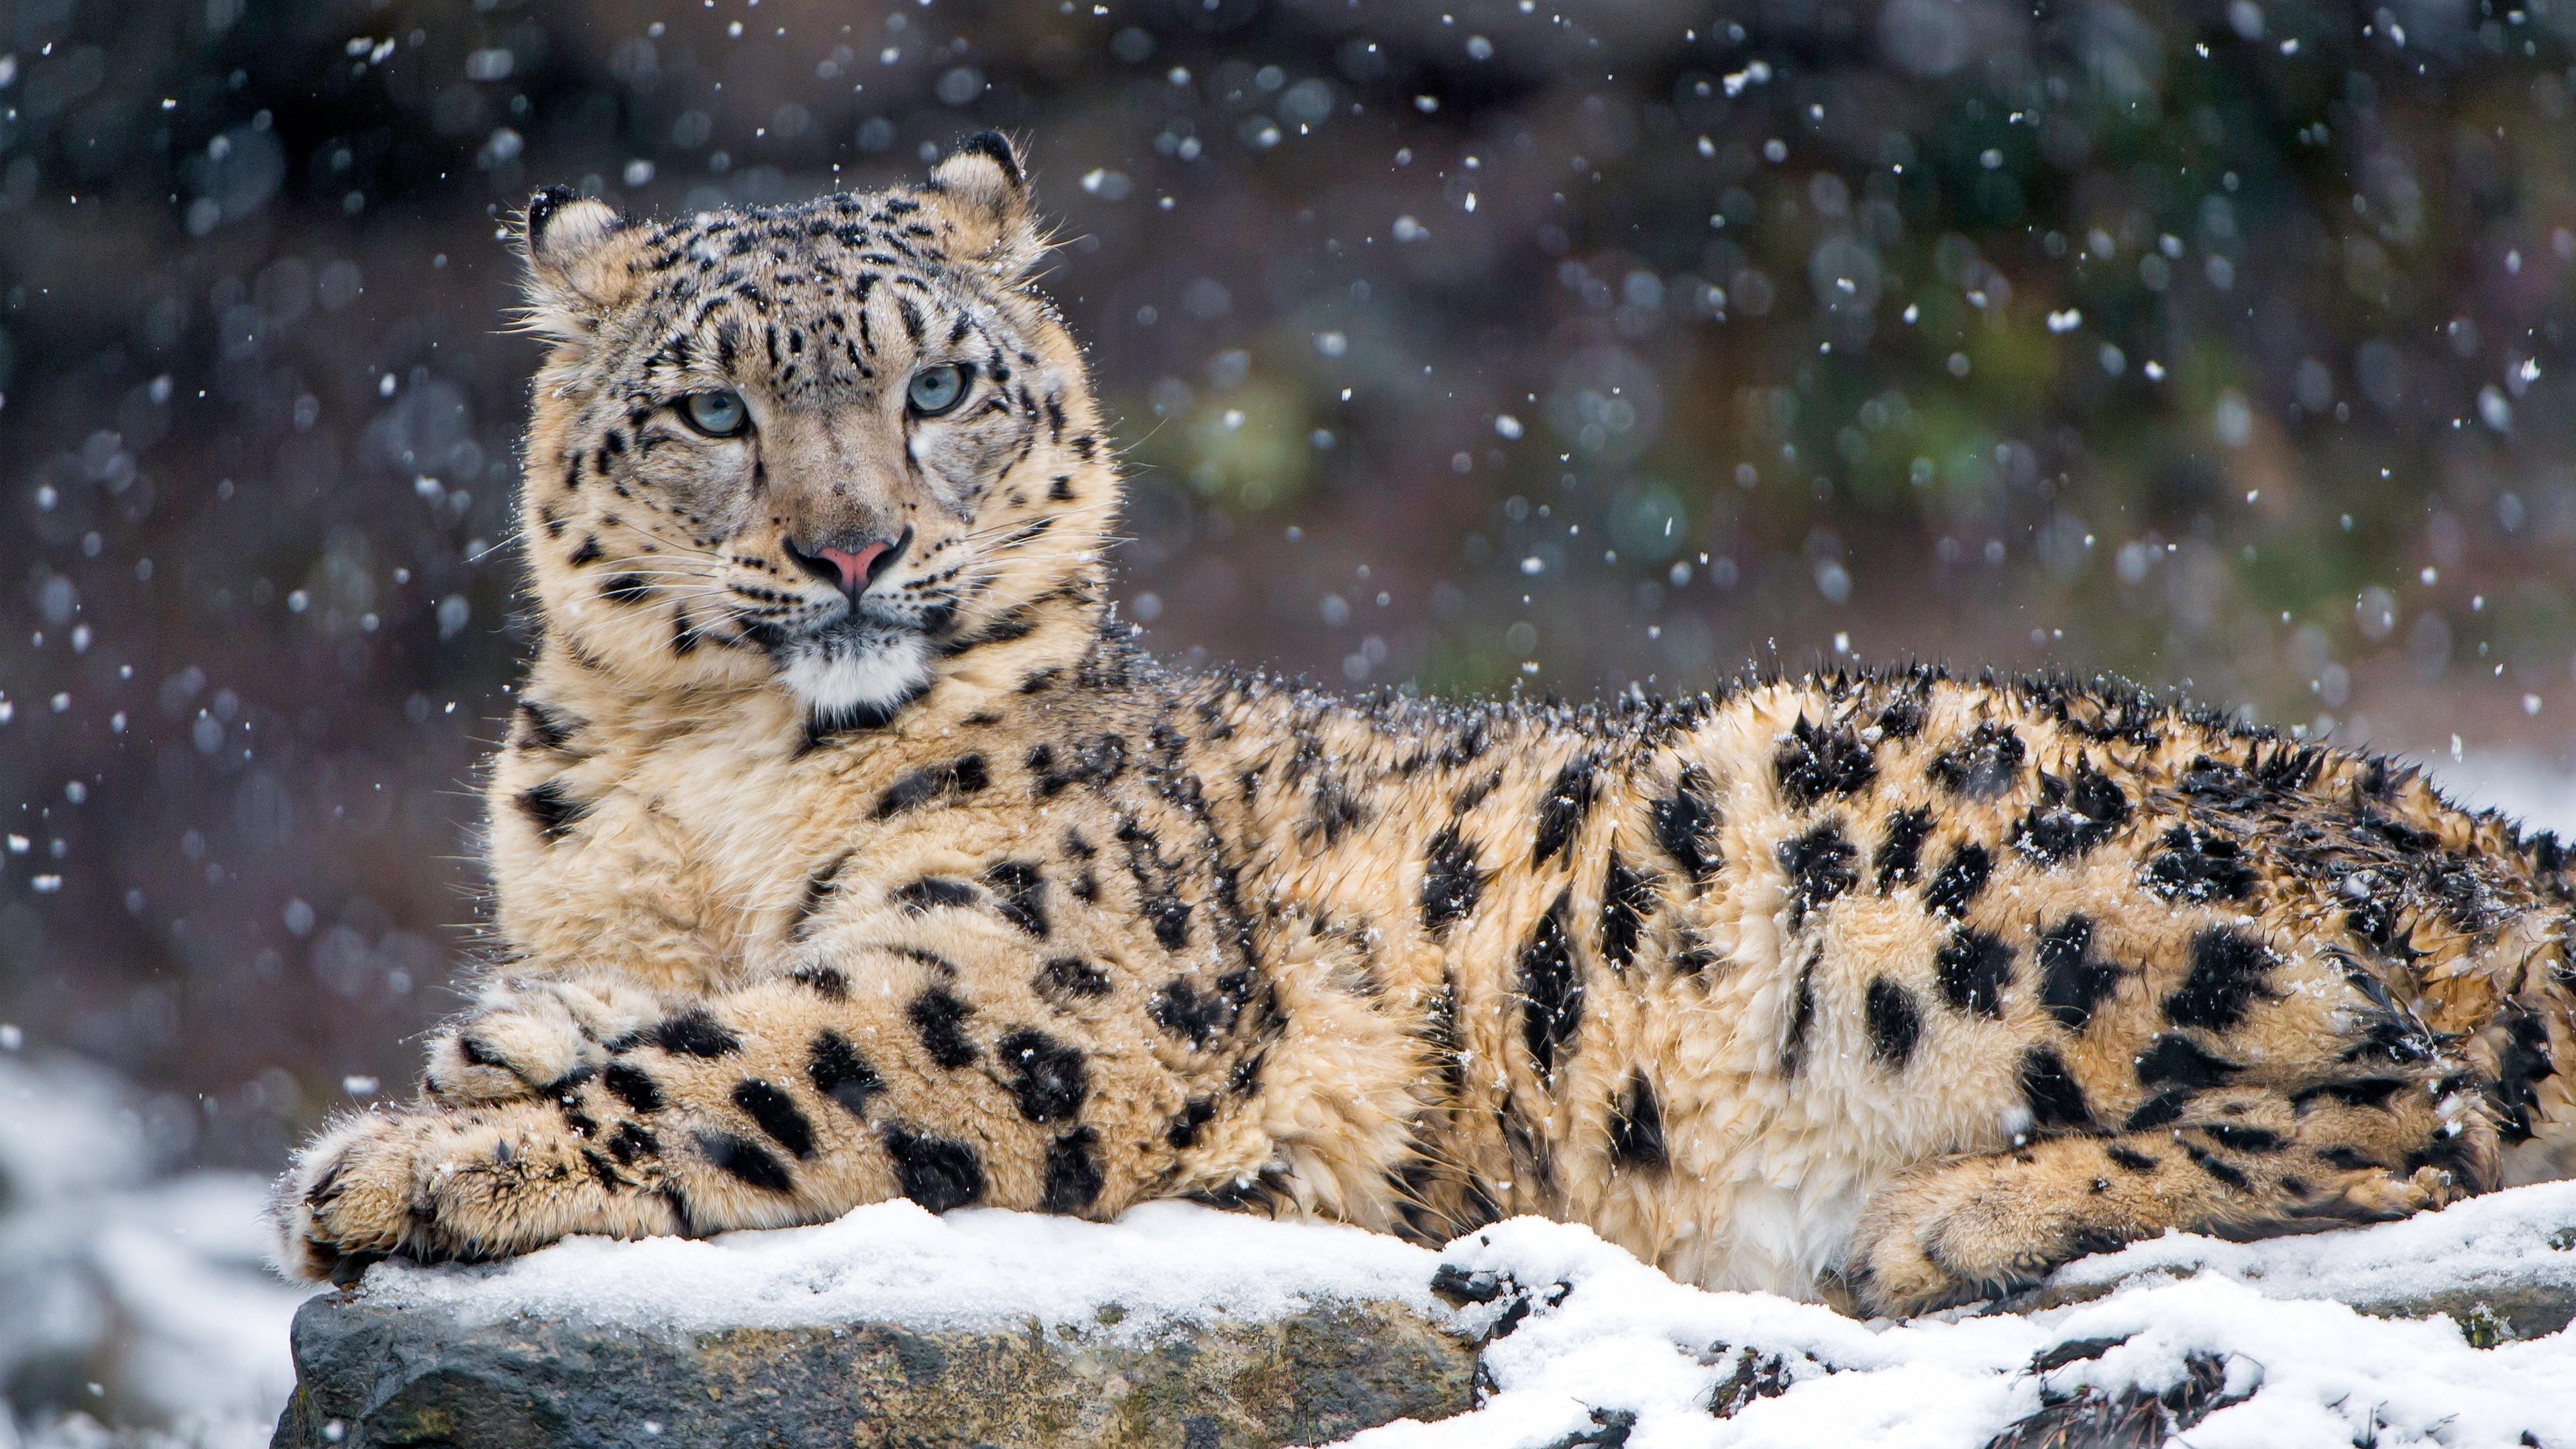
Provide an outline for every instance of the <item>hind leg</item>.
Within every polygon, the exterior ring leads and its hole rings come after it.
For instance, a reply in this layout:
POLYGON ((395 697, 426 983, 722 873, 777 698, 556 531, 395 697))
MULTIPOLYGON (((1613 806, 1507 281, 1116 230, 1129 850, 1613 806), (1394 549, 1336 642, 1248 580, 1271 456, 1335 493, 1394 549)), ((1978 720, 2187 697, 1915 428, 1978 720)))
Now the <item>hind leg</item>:
POLYGON ((1870 1312, 1903 1316, 1982 1299, 2037 1282, 2062 1262, 2175 1229, 2244 1239, 2404 1216, 2495 1185, 2495 1130, 2470 1095, 2430 1081, 2371 1078, 2295 1091, 2253 1089, 2204 1093, 2168 1126, 2103 1135, 2053 1137, 2010 1151, 1925 1164, 1884 1187, 1868 1205, 1843 1272, 1857 1299, 1870 1312))

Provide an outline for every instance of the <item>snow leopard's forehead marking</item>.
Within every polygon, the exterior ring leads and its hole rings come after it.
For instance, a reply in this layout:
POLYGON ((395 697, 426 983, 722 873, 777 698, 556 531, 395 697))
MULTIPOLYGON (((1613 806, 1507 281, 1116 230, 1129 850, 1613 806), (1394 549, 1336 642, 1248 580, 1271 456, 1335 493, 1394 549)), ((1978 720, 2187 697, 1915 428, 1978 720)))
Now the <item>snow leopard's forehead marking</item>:
POLYGON ((952 240, 920 198, 904 190, 861 195, 841 194, 795 205, 704 213, 656 231, 636 264, 649 290, 609 325, 619 334, 600 383, 632 400, 651 398, 657 389, 714 373, 766 388, 782 406, 825 407, 858 401, 901 381, 904 364, 935 353, 970 358, 991 378, 1007 383, 1016 370, 1039 367, 1039 334, 1057 322, 1041 301, 997 281, 978 259, 951 256, 952 240))
POLYGON ((599 202, 541 195, 528 214, 532 327, 557 343, 538 381, 524 507, 539 593, 578 651, 643 683, 781 682, 820 728, 883 722, 932 687, 946 661, 982 644, 1015 640, 1098 595, 1099 551, 1118 490, 1079 353, 1053 309, 1027 286, 1040 251, 1018 158, 997 138, 978 138, 939 166, 926 184, 780 206, 711 211, 670 223, 626 222, 599 202), (947 406, 923 406, 919 383, 932 376, 952 385, 947 406))

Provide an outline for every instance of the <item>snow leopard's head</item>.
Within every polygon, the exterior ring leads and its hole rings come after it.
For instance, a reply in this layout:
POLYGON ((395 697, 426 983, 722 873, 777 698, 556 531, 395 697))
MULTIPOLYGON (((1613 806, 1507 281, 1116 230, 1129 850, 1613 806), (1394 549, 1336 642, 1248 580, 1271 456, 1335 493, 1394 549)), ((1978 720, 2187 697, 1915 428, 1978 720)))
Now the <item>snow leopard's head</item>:
POLYGON ((530 327, 553 344, 536 382, 521 504, 525 538, 547 622, 580 658, 648 687, 776 682, 794 693, 817 730, 884 723, 944 673, 976 669, 994 646, 1087 626, 1118 484, 1078 347, 1029 279, 1043 252, 1020 159, 1006 138, 988 133, 965 141, 920 184, 776 207, 727 208, 668 222, 633 221, 562 188, 537 195, 524 217, 530 327))

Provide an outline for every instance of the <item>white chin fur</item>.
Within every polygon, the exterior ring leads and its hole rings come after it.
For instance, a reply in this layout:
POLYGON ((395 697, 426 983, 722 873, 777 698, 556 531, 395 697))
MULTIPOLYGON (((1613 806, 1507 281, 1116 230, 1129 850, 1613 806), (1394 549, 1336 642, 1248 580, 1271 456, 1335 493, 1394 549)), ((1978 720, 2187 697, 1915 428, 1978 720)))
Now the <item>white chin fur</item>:
POLYGON ((917 695, 930 678, 928 643, 916 635, 866 640, 864 644, 836 640, 826 645, 810 645, 798 650, 782 671, 783 681, 813 715, 824 716, 871 710, 892 710, 917 695))

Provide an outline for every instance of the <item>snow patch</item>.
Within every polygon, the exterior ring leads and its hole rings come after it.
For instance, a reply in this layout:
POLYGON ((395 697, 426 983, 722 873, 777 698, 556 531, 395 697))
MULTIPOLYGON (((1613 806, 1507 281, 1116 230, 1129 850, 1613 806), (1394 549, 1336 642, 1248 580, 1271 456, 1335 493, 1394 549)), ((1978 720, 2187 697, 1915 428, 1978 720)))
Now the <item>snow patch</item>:
POLYGON ((2422 1300, 2444 1293, 2495 1293, 2556 1287, 2576 1296, 2576 1182, 2550 1182, 2465 1200, 2446 1209, 2358 1231, 2336 1231, 2243 1244, 2176 1232, 2067 1265, 2051 1281, 2059 1286, 2098 1286, 2156 1274, 2173 1277, 2204 1275, 2228 1278, 2270 1298, 2322 1298, 2363 1305, 2422 1300))
POLYGON ((1519 1218, 1453 1244, 1444 1261, 1508 1290, 1479 1312, 1492 1322, 1526 1303, 1526 1314, 1482 1359, 1496 1390, 1476 1412, 1436 1423, 1387 1425, 1347 1440, 1351 1449, 1525 1449, 1574 1443, 1623 1443, 1631 1448, 1868 1444, 1877 1449, 1977 1449, 2014 1422, 2079 1389, 2164 1391, 2200 1356, 2224 1367, 2223 1404, 2188 1432, 2194 1449, 2427 1445, 2479 1449, 2562 1442, 2576 1429, 2576 1345, 2569 1332, 2478 1350, 2450 1318, 2373 1318, 2322 1294, 2384 1302, 2455 1291, 2576 1284, 2576 1250, 2556 1248, 2576 1222, 2576 1183, 2508 1190, 2413 1219, 2366 1229, 2240 1245, 2178 1234, 2068 1267, 2058 1284, 2124 1284, 2102 1299, 2043 1312, 1860 1323, 1823 1308, 1756 1293, 1706 1292, 1677 1284, 1580 1227, 1519 1218), (2043 1374, 2031 1370, 2043 1352, 2090 1340, 2095 1351, 2043 1374))
POLYGON ((383 1262, 368 1269, 363 1290, 376 1302, 442 1311, 471 1326, 536 1313, 646 1331, 686 1335, 732 1327, 777 1328, 875 1322, 928 1330, 1019 1330, 1033 1320, 1045 1326, 1110 1327, 1115 1336, 1139 1336, 1176 1321, 1274 1321, 1326 1302, 1399 1301, 1429 1315, 1443 1311, 1430 1291, 1436 1253, 1343 1225, 1265 1221, 1177 1202, 1139 1204, 1115 1224, 984 1209, 934 1216, 912 1202, 898 1200, 861 1207, 830 1224, 694 1240, 573 1238, 520 1259, 486 1267, 433 1270, 383 1262))

